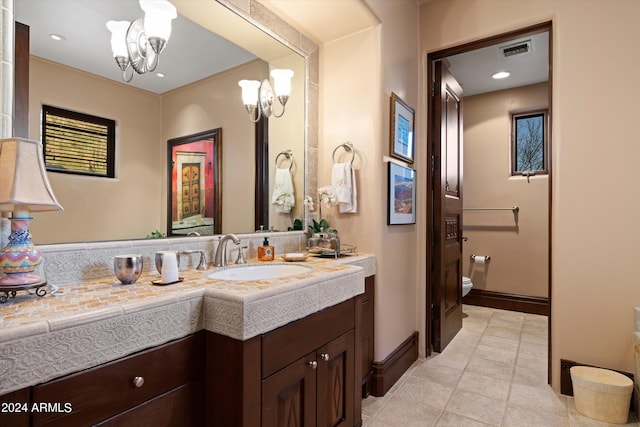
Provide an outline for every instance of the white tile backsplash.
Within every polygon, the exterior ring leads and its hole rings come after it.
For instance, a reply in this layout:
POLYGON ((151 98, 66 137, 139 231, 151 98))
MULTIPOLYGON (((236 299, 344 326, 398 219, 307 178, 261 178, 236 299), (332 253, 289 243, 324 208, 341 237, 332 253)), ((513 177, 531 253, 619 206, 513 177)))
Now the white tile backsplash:
MULTIPOLYGON (((44 261, 39 268, 38 274, 44 277, 49 283, 57 286, 78 283, 99 278, 114 276, 113 269, 113 260, 116 255, 131 253, 143 254, 144 260, 143 273, 155 273, 155 253, 164 250, 203 250, 210 265, 213 260, 220 236, 207 236, 205 237, 193 237, 139 240, 39 245, 38 249, 43 253, 44 261)), ((248 259, 257 258, 257 247, 261 245, 266 236, 275 248, 276 256, 289 252, 297 252, 306 249, 306 236, 302 231, 292 231, 294 232, 238 234, 242 246, 248 246, 244 255, 248 259)), ((199 253, 180 256, 180 269, 193 269, 198 265, 199 253)), ((233 243, 227 245, 227 257, 230 264, 238 257, 233 243)))

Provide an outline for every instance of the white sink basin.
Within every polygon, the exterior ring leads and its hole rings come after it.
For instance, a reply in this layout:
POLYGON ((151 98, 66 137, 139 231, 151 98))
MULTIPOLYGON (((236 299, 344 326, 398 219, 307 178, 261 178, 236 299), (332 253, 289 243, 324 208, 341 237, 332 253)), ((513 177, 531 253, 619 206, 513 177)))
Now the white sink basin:
POLYGON ((238 281, 251 280, 265 280, 281 278, 308 273, 312 267, 296 264, 248 264, 229 267, 207 274, 207 277, 220 280, 234 280, 238 281))

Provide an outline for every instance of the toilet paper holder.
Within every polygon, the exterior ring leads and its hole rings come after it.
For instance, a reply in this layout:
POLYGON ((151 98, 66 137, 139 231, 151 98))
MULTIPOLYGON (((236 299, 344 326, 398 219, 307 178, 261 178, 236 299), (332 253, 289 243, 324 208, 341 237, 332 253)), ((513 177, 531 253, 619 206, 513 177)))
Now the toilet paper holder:
POLYGON ((470 257, 471 261, 477 262, 484 263, 488 262, 490 260, 490 256, 483 256, 472 254, 470 257), (479 259, 476 259, 477 258, 479 259))

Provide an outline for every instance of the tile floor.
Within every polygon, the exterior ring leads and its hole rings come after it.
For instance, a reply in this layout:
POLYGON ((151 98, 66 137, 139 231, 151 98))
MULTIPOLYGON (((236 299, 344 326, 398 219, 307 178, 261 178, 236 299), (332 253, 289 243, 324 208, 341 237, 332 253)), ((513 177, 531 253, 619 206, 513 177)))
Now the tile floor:
MULTIPOLYGON (((430 426, 475 427, 490 426, 539 427, 598 427, 611 425, 581 416, 575 409, 573 398, 555 394, 547 384, 547 318, 543 316, 465 305, 463 309, 463 328, 441 354, 437 354, 427 359, 418 359, 384 397, 369 397, 363 401, 363 418, 365 427, 426 427, 430 426)), ((639 427, 635 414, 631 413, 628 425, 639 427)))

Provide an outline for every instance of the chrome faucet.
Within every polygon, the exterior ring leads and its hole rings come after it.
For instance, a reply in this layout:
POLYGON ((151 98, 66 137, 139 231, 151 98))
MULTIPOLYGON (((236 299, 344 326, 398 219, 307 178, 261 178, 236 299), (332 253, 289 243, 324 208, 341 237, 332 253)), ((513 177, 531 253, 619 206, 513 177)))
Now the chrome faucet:
POLYGON ((226 245, 229 240, 233 240, 235 245, 240 245, 240 239, 234 234, 227 234, 220 239, 218 246, 215 253, 214 260, 214 267, 221 267, 227 265, 226 249, 226 245))
POLYGON ((204 251, 200 250, 185 250, 181 252, 184 254, 190 254, 197 253, 200 255, 199 260, 199 262, 196 268, 196 270, 206 270, 207 268, 207 261, 206 256, 204 251))

